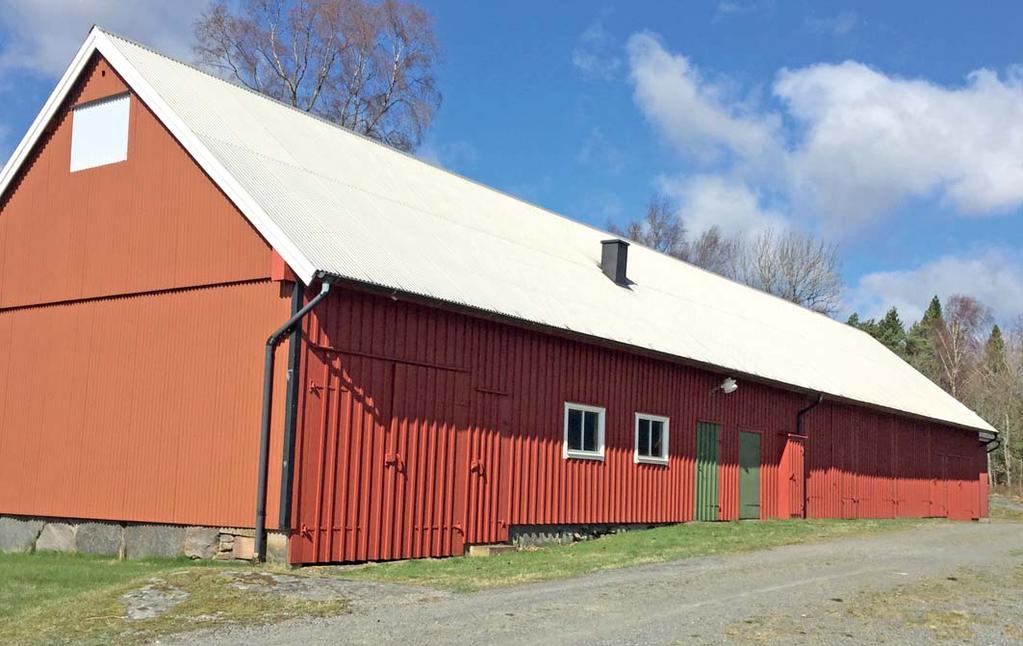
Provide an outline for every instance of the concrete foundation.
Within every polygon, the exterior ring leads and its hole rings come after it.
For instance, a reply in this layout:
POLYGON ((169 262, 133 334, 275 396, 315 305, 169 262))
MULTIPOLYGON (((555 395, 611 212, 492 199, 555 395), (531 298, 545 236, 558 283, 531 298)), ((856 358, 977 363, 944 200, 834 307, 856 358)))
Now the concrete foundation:
MULTIPOLYGON (((108 522, 94 521, 0 516, 0 552, 52 551, 106 555, 120 558, 185 557, 196 559, 248 560, 254 559, 254 533, 251 529, 108 522)), ((287 563, 287 534, 272 531, 267 538, 267 557, 269 561, 287 563)))

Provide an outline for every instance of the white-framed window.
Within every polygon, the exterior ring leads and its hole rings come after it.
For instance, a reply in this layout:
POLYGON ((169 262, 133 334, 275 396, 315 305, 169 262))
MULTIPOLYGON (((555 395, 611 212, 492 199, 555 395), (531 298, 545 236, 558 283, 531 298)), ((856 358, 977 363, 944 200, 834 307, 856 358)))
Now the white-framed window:
POLYGON ((635 445, 634 462, 641 463, 668 464, 669 417, 636 412, 635 417, 635 445))
POLYGON ((72 122, 70 171, 75 172, 95 167, 121 162, 127 160, 129 127, 130 97, 127 93, 86 103, 73 109, 72 122))
POLYGON ((604 460, 605 408, 566 402, 564 409, 564 442, 563 457, 604 460))

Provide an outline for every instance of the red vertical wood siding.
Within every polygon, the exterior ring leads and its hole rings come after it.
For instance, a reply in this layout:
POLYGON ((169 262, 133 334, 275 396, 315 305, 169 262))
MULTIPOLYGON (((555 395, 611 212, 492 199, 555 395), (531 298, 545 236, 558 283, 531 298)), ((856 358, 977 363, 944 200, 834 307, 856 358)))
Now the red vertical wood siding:
POLYGON ((127 161, 70 173, 70 149, 73 117, 70 108, 79 101, 122 92, 127 89, 102 59, 91 65, 26 163, 26 169, 0 199, 0 309, 225 283, 270 277, 271 248, 141 101, 131 96, 127 161))
MULTIPOLYGON (((77 103, 125 92, 129 89, 104 60, 97 58, 90 65, 30 156, 22 173, 0 199, 0 513, 204 525, 251 526, 254 516, 263 348, 267 335, 289 316, 289 291, 270 281, 271 248, 139 99, 131 96, 127 161, 70 173, 71 108, 77 103)), ((272 455, 279 465, 284 400, 285 342, 278 354, 272 455)), ((270 470, 270 487, 277 489, 280 468, 270 470)), ((274 519, 278 499, 271 497, 269 516, 274 519)))
POLYGON ((928 423, 846 406, 833 405, 809 415, 806 423, 809 448, 809 513, 811 517, 834 518, 947 517, 961 519, 987 517, 987 503, 982 484, 987 475, 983 448, 972 434, 928 423))
MULTIPOLYGON (((278 284, 262 281, 226 286, 0 311, 0 514, 224 526, 251 526, 254 518, 262 376, 262 353, 267 333, 289 316, 289 299, 278 284)), ((275 401, 284 402, 286 345, 278 350, 275 401)), ((276 415, 272 431, 272 457, 280 461, 283 416, 276 415)), ((280 468, 270 470, 272 491, 278 487, 280 468)), ((271 497, 270 519, 275 519, 276 500, 271 497)))
MULTIPOLYGON (((305 384, 324 370, 326 356, 370 357, 394 370, 407 364, 465 375, 466 421, 456 429, 459 470, 432 471, 450 483, 435 483, 459 494, 453 508, 466 544, 506 541, 510 525, 679 522, 693 519, 695 434, 697 419, 721 424, 720 501, 722 520, 738 518, 738 434, 740 430, 762 433, 761 506, 763 518, 788 517, 803 506, 789 498, 800 489, 780 467, 788 433, 794 432, 796 411, 808 402, 805 396, 745 380, 730 396, 716 389, 723 375, 439 309, 344 289, 315 311, 306 331, 309 343, 330 351, 307 350, 304 361, 305 384), (604 461, 562 458, 564 402, 569 401, 606 407, 604 461), (670 417, 669 464, 665 466, 634 463, 634 414, 638 411, 670 417)), ((786 462, 789 470, 806 465, 810 517, 930 516, 936 455, 953 454, 969 458, 955 463, 955 485, 945 485, 951 517, 974 517, 985 512, 980 500, 979 444, 973 434, 859 408, 826 402, 806 415, 805 456, 786 462)), ((373 478, 388 455, 377 450, 362 471, 343 466, 351 451, 325 446, 321 420, 345 408, 305 393, 293 525, 306 528, 292 540, 292 558, 303 562, 376 558, 372 545, 352 558, 346 548, 314 550, 313 537, 329 524, 317 514, 319 493, 376 491, 373 478)), ((395 542, 416 537, 405 528, 389 528, 406 536, 389 536, 383 559, 412 556, 395 542)), ((400 514, 410 503, 384 494, 381 515, 400 514)), ((342 442, 359 427, 340 424, 329 429, 342 442)), ((427 506, 422 523, 441 512, 427 506)), ((429 379, 410 386, 425 392, 429 379)), ((447 526, 449 519, 437 517, 435 526, 447 526)), ((402 495, 422 496, 406 486, 402 495)))

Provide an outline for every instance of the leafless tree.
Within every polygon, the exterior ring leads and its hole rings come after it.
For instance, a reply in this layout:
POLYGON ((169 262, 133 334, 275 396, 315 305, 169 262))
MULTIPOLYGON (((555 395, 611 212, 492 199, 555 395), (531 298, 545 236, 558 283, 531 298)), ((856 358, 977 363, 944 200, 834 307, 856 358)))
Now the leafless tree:
POLYGON ((612 223, 608 225, 610 232, 671 256, 684 260, 687 234, 684 224, 678 216, 675 206, 669 198, 663 195, 657 194, 650 199, 644 217, 628 223, 624 229, 612 223))
POLYGON ((416 149, 441 102, 433 68, 439 52, 430 15, 414 4, 397 0, 244 0, 236 10, 233 3, 218 0, 196 21, 194 50, 201 64, 249 88, 406 151, 416 149))
POLYGON ((632 221, 623 229, 613 224, 608 225, 609 231, 686 262, 722 275, 730 276, 739 247, 737 240, 726 238, 716 226, 704 231, 695 239, 691 240, 677 207, 668 197, 658 194, 651 198, 643 218, 632 221))
POLYGON ((766 229, 752 236, 742 247, 735 278, 751 286, 824 314, 833 315, 839 310, 842 290, 842 281, 838 271, 837 246, 791 230, 780 232, 770 229, 766 229))
POLYGON ((934 334, 935 353, 940 368, 943 384, 950 394, 959 399, 965 396, 964 390, 979 360, 983 332, 991 327, 992 315, 990 309, 972 297, 961 295, 953 295, 947 299, 943 312, 943 319, 936 327, 934 334))
POLYGON ((999 380, 993 385, 997 390, 996 398, 1003 406, 1001 418, 1002 424, 1000 428, 1004 469, 1006 485, 1012 488, 1014 468, 1013 452, 1019 457, 1018 468, 1015 472, 1023 490, 1023 438, 1020 434, 1023 426, 1023 315, 1017 319, 1011 331, 1006 356, 1006 373, 1004 379, 999 380))
POLYGON ((712 226, 695 239, 686 243, 685 248, 684 260, 692 264, 723 276, 731 278, 735 276, 737 264, 743 247, 740 239, 726 237, 717 226, 712 226))
POLYGON ((837 246, 794 231, 777 232, 765 229, 749 238, 725 236, 717 226, 710 227, 694 239, 690 238, 678 209, 669 198, 656 194, 648 204, 644 218, 630 221, 624 229, 610 223, 608 228, 611 232, 723 276, 734 279, 816 311, 831 315, 838 311, 843 283, 837 269, 837 246))

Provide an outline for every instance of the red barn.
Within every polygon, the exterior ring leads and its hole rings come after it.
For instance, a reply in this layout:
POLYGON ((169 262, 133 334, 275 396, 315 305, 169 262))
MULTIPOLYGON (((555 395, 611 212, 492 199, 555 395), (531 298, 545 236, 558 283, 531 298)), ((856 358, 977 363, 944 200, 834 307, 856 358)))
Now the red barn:
POLYGON ((10 523, 48 523, 80 541, 90 522, 116 528, 123 542, 138 527, 238 528, 239 542, 263 526, 287 542, 290 562, 315 563, 461 554, 467 545, 493 543, 573 528, 749 518, 937 516, 973 520, 987 515, 985 444, 995 430, 866 334, 848 326, 484 187, 95 28, 0 176, 0 512, 10 523), (270 345, 270 332, 296 318, 270 345))

